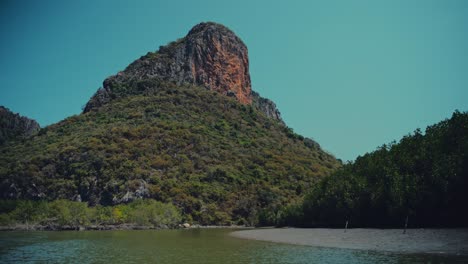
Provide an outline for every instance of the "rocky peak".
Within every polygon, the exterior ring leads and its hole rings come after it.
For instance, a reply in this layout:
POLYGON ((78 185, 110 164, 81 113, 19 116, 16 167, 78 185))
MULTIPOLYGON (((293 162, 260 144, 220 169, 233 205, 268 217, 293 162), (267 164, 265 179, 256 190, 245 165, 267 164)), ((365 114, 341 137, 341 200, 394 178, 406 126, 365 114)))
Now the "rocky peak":
POLYGON ((11 140, 32 135, 40 129, 39 125, 36 121, 12 112, 6 107, 0 106, 0 145, 1 145, 10 140, 11 140))
POLYGON ((136 93, 138 88, 131 87, 131 83, 147 79, 156 79, 173 82, 178 85, 183 84, 192 84, 205 87, 225 95, 235 97, 243 104, 251 104, 252 100, 247 47, 236 34, 224 26, 213 22, 199 24, 192 28, 186 36, 165 46, 161 46, 157 52, 148 54, 133 62, 123 71, 106 79, 102 86, 90 100, 84 110, 86 112, 108 102, 113 98, 136 93))
POLYGON ((235 33, 223 25, 211 22, 206 22, 194 26, 185 37, 172 42, 165 46, 161 46, 157 52, 150 52, 132 63, 123 71, 106 79, 103 83, 103 87, 98 90, 85 107, 84 112, 89 111, 109 102, 113 98, 123 97, 132 94, 148 92, 148 89, 158 89, 154 84, 139 86, 137 82, 147 80, 155 80, 175 83, 176 85, 191 84, 202 86, 228 96, 234 97, 242 104, 251 105, 271 118, 282 122, 280 114, 275 105, 272 101, 261 97, 251 89, 251 83, 249 69, 249 63, 247 47, 235 33))

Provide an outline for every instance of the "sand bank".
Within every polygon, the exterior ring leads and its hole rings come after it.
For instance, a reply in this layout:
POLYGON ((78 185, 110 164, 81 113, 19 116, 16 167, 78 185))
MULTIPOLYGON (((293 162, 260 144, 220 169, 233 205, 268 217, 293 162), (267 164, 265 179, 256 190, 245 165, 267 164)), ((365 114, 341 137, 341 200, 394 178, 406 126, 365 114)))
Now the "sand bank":
POLYGON ((468 255, 468 229, 408 229, 405 235, 401 229, 348 229, 346 233, 341 229, 336 229, 314 228, 309 229, 295 228, 274 228, 270 229, 260 229, 236 231, 230 235, 241 238, 292 244, 312 246, 345 248, 352 249, 386 251, 408 253, 432 253, 447 254, 468 255))

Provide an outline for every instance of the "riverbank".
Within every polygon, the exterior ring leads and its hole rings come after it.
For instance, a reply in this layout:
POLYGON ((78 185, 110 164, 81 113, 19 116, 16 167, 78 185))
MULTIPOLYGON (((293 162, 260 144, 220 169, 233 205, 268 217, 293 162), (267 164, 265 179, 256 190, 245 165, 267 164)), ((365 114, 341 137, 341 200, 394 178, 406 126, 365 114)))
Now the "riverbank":
POLYGON ((190 225, 185 223, 170 227, 166 225, 150 226, 145 225, 129 224, 107 225, 96 225, 76 226, 62 225, 64 226, 54 225, 43 225, 35 224, 31 225, 21 224, 17 224, 5 226, 0 226, 0 232, 3 231, 81 231, 104 230, 115 230, 113 231, 122 230, 142 230, 165 229, 252 229, 253 227, 242 226, 236 225, 225 226, 209 225, 190 225))
POLYGON ((405 235, 401 229, 349 229, 345 233, 343 229, 334 229, 316 228, 312 229, 294 228, 280 228, 276 229, 260 229, 236 231, 231 233, 232 236, 240 238, 274 242, 309 246, 342 248, 364 250, 397 252, 404 253, 430 253, 445 254, 468 255, 468 229, 408 229, 405 235))

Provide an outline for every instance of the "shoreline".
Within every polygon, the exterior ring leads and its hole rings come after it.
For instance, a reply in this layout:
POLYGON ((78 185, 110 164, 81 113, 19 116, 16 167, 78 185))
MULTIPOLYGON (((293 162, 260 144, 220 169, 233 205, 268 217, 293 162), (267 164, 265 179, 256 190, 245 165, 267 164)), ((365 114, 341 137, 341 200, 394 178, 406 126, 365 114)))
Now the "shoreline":
POLYGON ((407 233, 403 235, 403 229, 368 229, 362 228, 348 229, 346 233, 341 229, 313 228, 274 228, 270 229, 259 229, 235 231, 230 233, 230 235, 237 238, 298 245, 318 247, 338 248, 359 250, 382 251, 398 253, 406 253, 410 254, 414 253, 456 255, 468 255, 468 229, 464 228, 444 229, 407 229, 407 233))
POLYGON ((17 224, 16 225, 6 226, 0 226, 0 232, 19 231, 58 231, 56 232, 65 231, 109 231, 132 230, 162 230, 191 229, 253 229, 253 227, 233 225, 229 226, 205 225, 191 225, 187 227, 183 225, 173 226, 145 226, 133 224, 105 225, 98 225, 76 226, 35 225, 17 224))

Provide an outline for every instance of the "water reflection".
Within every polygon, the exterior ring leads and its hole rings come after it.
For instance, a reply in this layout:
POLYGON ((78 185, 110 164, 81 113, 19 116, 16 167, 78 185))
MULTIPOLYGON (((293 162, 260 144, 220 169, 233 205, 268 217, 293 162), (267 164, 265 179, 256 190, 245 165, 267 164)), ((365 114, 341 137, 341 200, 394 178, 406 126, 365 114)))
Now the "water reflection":
POLYGON ((215 229, 191 229, 193 230, 107 231, 75 232, 6 232, 0 233, 0 263, 130 263, 468 263, 468 257, 458 256, 414 255, 343 249, 300 246, 245 240, 231 237, 227 234, 233 230, 215 229))

